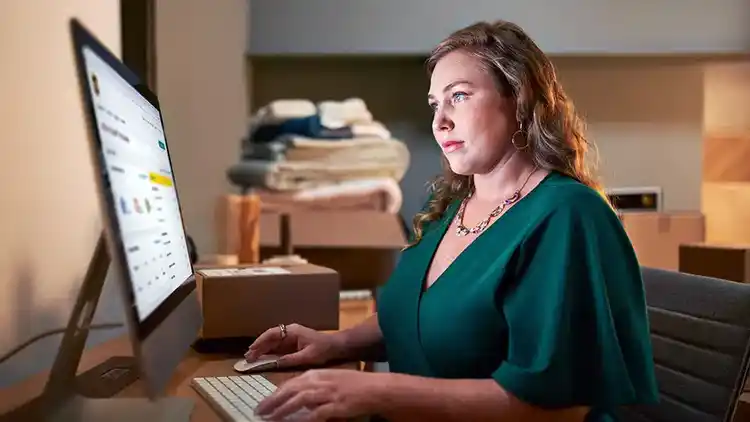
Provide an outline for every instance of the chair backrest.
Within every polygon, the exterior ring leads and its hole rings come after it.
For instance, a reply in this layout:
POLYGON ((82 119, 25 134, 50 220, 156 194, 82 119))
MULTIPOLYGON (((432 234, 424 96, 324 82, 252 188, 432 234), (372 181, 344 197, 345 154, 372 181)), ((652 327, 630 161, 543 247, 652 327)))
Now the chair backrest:
POLYGON ((642 406, 623 409, 622 416, 623 421, 674 422, 731 422, 747 375, 750 338, 750 285, 718 279, 644 267, 642 271, 646 292, 654 357, 661 398, 660 404, 653 406, 642 406))

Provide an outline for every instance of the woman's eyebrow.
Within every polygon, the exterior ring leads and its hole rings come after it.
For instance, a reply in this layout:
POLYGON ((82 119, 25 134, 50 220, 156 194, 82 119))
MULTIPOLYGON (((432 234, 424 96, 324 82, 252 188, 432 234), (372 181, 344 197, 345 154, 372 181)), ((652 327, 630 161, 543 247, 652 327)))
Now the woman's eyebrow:
MULTIPOLYGON (((473 84, 469 81, 464 79, 460 79, 452 82, 446 85, 442 90, 443 93, 447 92, 456 86, 459 85, 464 84, 471 85, 473 84)), ((428 99, 432 99, 435 98, 433 94, 428 94, 428 99)))

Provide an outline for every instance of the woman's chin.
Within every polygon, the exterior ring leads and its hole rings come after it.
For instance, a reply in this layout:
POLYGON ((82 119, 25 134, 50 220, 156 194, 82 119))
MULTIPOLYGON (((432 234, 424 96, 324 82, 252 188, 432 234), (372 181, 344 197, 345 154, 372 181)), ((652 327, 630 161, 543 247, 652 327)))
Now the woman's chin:
POLYGON ((469 176, 475 173, 472 169, 472 166, 462 160, 453 159, 455 160, 448 159, 448 161, 451 171, 456 174, 464 176, 469 176))

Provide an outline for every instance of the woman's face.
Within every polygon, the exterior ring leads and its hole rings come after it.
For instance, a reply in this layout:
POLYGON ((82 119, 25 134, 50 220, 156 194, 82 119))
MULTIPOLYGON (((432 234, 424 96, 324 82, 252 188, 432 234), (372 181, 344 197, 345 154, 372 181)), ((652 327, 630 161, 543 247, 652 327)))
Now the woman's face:
POLYGON ((453 172, 462 175, 484 174, 490 172, 512 148, 511 137, 517 129, 515 100, 510 96, 504 96, 499 90, 492 75, 482 67, 480 60, 460 50, 449 53, 438 61, 432 75, 428 101, 434 112, 432 127, 434 136, 447 159, 453 172))

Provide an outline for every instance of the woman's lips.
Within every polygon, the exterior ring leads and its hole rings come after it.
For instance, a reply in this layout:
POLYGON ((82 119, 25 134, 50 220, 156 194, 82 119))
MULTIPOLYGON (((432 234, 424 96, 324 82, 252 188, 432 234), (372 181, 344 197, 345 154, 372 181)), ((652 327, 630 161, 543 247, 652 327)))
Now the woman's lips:
POLYGON ((453 152, 459 149, 463 148, 464 141, 450 140, 450 141, 446 141, 441 144, 442 149, 447 153, 453 152))

